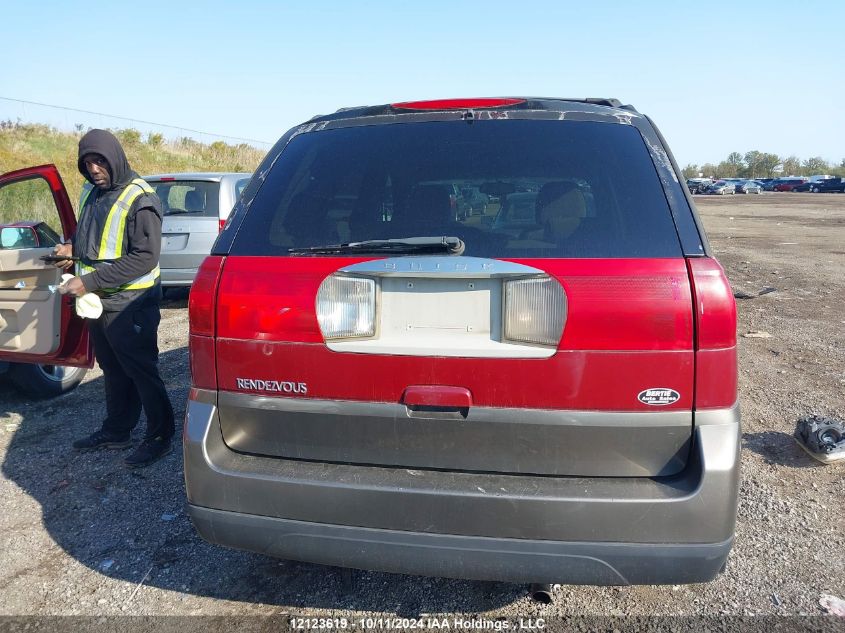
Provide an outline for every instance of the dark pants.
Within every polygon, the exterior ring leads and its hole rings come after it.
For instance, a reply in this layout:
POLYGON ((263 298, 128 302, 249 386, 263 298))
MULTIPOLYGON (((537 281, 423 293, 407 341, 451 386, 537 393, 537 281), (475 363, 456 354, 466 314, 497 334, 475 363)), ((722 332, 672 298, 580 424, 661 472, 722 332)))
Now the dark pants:
POLYGON ((102 426, 103 430, 117 434, 127 434, 138 424, 142 406, 147 418, 146 439, 161 436, 169 439, 175 432, 173 409, 158 370, 158 359, 157 332, 160 321, 160 309, 157 301, 144 300, 130 304, 118 312, 103 312, 100 318, 89 322, 89 328, 93 340, 95 355, 104 375, 107 411, 107 416, 102 426))

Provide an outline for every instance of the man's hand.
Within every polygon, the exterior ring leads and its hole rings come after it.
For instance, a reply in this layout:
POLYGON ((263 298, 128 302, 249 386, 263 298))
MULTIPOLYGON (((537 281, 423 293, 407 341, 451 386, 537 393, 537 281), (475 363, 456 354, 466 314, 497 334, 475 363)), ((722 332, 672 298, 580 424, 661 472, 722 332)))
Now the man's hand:
POLYGON ((87 291, 83 283, 79 277, 73 277, 61 285, 58 289, 61 294, 68 294, 75 297, 81 296, 87 293, 87 291))
MULTIPOLYGON (((61 244, 54 247, 53 255, 57 257, 72 257, 72 244, 61 244)), ((73 264, 72 260, 69 259, 57 262, 54 265, 58 268, 65 270, 71 267, 73 264)))

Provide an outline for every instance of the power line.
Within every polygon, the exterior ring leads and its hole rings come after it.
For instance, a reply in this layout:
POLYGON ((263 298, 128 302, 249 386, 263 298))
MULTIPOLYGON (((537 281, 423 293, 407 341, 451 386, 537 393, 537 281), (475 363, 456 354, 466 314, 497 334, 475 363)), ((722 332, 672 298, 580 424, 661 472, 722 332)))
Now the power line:
POLYGON ((2 100, 25 104, 76 112, 138 123, 171 129, 214 137, 240 141, 244 141, 266 145, 272 145, 272 143, 260 140, 230 136, 196 130, 188 128, 153 122, 127 117, 85 110, 81 109, 42 103, 0 96, 2 100))

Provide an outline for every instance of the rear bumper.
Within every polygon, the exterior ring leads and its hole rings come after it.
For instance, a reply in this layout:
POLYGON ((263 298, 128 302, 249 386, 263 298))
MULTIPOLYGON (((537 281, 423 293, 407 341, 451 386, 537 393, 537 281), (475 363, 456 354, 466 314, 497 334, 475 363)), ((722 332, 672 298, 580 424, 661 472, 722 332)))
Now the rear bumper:
POLYGON ((732 539, 716 544, 675 544, 669 545, 636 543, 568 542, 461 536, 330 525, 235 513, 190 506, 190 515, 199 533, 208 541, 286 559, 303 560, 320 564, 431 576, 532 583, 536 582, 607 585, 696 583, 712 580, 720 571, 732 545, 732 539))
POLYGON ((686 469, 678 475, 662 478, 539 477, 356 466, 253 456, 234 452, 224 444, 216 411, 216 392, 194 391, 188 406, 184 430, 185 472, 190 512, 199 533, 211 542, 289 559, 394 572, 478 579, 589 584, 689 583, 710 580, 721 570, 732 544, 739 477, 739 409, 697 413, 692 453, 686 469))

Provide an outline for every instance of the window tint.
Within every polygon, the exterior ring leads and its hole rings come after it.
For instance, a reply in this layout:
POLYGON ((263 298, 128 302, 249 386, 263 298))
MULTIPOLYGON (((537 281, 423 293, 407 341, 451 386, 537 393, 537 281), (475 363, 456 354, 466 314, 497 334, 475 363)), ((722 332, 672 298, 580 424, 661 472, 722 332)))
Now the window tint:
POLYGON ((235 184, 235 196, 237 200, 241 195, 244 189, 249 182, 250 178, 239 179, 235 184))
POLYGON ((188 217, 218 217, 220 183, 204 181, 154 181, 149 184, 154 188, 162 203, 164 216, 184 214, 188 217))
POLYGON ((286 255, 289 248, 367 240, 424 236, 459 236, 466 244, 465 256, 506 258, 591 257, 680 257, 681 251, 662 186, 641 135, 633 126, 578 121, 501 120, 497 121, 405 123, 356 127, 302 134, 292 140, 269 173, 249 209, 231 250, 233 254, 286 255))

